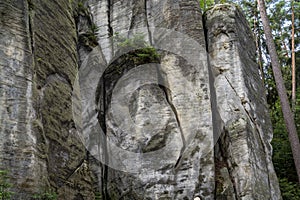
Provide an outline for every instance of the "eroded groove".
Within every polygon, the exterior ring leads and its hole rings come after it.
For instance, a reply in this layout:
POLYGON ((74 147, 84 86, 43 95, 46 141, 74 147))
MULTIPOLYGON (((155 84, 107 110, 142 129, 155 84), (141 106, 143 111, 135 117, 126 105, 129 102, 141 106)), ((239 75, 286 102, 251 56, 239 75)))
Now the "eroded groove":
MULTIPOLYGON (((223 161, 228 172, 229 173, 230 181, 232 184, 234 192, 233 194, 236 200, 237 199, 238 199, 237 187, 234 180, 233 181, 233 176, 231 172, 230 167, 227 161, 229 161, 228 157, 227 156, 226 150, 228 148, 226 145, 225 149, 223 148, 222 143, 225 144, 227 143, 225 142, 221 142, 223 141, 221 140, 226 141, 228 136, 228 132, 224 129, 226 127, 223 127, 223 138, 220 138, 220 139, 217 144, 219 145, 219 149, 221 156, 221 158, 217 159, 220 161, 217 162, 222 162, 221 159, 223 159, 223 161)), ((214 192, 216 192, 215 194, 218 192, 216 191, 214 192)), ((216 155, 215 160, 217 157, 216 155)), ((220 169, 217 170, 221 170, 221 167, 220 169)), ((218 173, 220 173, 219 171, 218 173)), ((217 195, 216 196, 217 198, 217 195)))
POLYGON ((32 21, 33 19, 31 15, 32 15, 32 9, 31 11, 30 6, 31 6, 33 5, 29 4, 28 0, 27 3, 28 17, 27 21, 28 19, 28 26, 30 39, 30 43, 31 51, 32 55, 34 55, 34 34, 33 25, 32 21))
MULTIPOLYGON (((260 141, 265 152, 268 152, 266 145, 262 137, 261 136, 260 132, 255 121, 255 119, 253 119, 251 115, 244 105, 245 105, 245 103, 241 98, 240 101, 244 110, 246 114, 256 131, 260 141)), ((266 167, 268 178, 268 184, 269 188, 271 188, 270 177, 269 169, 268 167, 267 160, 265 160, 266 167)), ((237 92, 229 80, 226 76, 224 76, 230 86, 235 93, 238 98, 239 98, 239 96, 237 92)), ((235 187, 235 184, 234 185, 235 187)))
POLYGON ((145 20, 148 32, 149 41, 150 45, 153 45, 152 36, 151 30, 150 29, 148 17, 147 10, 147 4, 148 0, 144 0, 144 6, 145 20))
POLYGON ((175 107, 171 101, 169 97, 168 91, 167 90, 163 85, 159 85, 159 86, 162 90, 165 95, 166 99, 166 100, 168 104, 172 110, 173 114, 174 113, 177 124, 180 131, 182 142, 183 145, 180 152, 180 155, 176 162, 174 166, 174 169, 178 169, 179 166, 182 160, 182 157, 184 152, 186 148, 186 141, 183 133, 182 128, 178 115, 177 111, 175 107))
MULTIPOLYGON (((107 130, 106 123, 106 110, 107 108, 105 100, 106 100, 106 94, 105 87, 106 89, 105 80, 103 80, 102 83, 102 87, 103 111, 103 117, 102 115, 103 120, 102 129, 105 135, 104 141, 103 142, 104 158, 104 162, 102 169, 102 178, 101 176, 102 182, 102 191, 104 200, 109 200, 108 189, 107 185, 108 181, 108 167, 107 165, 108 159, 106 134, 107 130)), ((100 153, 99 155, 101 155, 100 153)))
POLYGON ((113 29, 111 25, 112 21, 111 16, 112 7, 112 3, 111 1, 113 0, 107 0, 107 8, 108 6, 107 10, 108 24, 109 37, 112 37, 114 33, 113 29))

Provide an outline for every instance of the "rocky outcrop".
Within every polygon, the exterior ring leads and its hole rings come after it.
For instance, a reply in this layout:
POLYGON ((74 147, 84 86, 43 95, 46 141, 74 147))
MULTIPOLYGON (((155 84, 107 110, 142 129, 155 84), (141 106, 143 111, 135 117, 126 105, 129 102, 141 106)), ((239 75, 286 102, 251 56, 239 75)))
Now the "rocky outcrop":
MULTIPOLYGON (((107 3, 97 1, 90 4, 92 14, 96 24, 99 28, 98 41, 108 64, 103 76, 102 89, 99 99, 105 95, 105 101, 99 106, 105 108, 101 117, 105 123, 104 131, 108 138, 108 144, 105 150, 109 168, 103 171, 107 176, 102 184, 104 188, 105 196, 115 199, 122 198, 127 199, 160 198, 183 199, 191 199, 198 196, 213 198, 214 182, 214 174, 212 109, 210 101, 210 83, 205 50, 205 40, 200 9, 197 1, 176 2, 158 1, 108 1, 107 3), (118 48, 109 37, 116 32, 125 37, 130 36, 133 41, 137 34, 143 34, 146 41, 155 48, 160 50, 160 64, 144 65, 154 60, 136 60, 137 56, 123 51, 121 56, 118 48), (171 47, 175 42, 178 47, 171 47)), ((130 52, 137 51, 133 48, 130 52)))
POLYGON ((10 180, 13 184, 14 199, 30 199, 35 194, 41 195, 49 191, 58 194, 58 199, 198 199, 280 199, 280 194, 271 159, 271 145, 272 131, 265 100, 264 91, 255 60, 255 47, 245 17, 234 5, 219 5, 207 11, 202 22, 202 14, 197 0, 178 1, 136 0, 121 1, 117 0, 61 1, 16 0, 0 2, 1 25, 0 34, 0 84, 0 169, 10 169, 10 180))
POLYGON ((1 153, 0 160, 1 168, 10 170, 11 181, 13 185, 14 199, 31 199, 34 194, 41 195, 47 192, 53 191, 64 196, 68 193, 69 198, 83 197, 93 199, 94 190, 91 176, 84 166, 84 162, 87 158, 87 153, 84 146, 78 136, 78 132, 75 127, 72 114, 72 104, 71 97, 75 78, 78 70, 77 55, 77 43, 76 26, 70 1, 21 1, 1 1, 0 5, 1 13, 1 117, 1 136, 0 148, 1 153))
POLYGON ((35 113, 32 100, 33 84, 33 70, 32 66, 33 60, 31 42, 31 38, 29 32, 29 16, 27 3, 22 1, 15 1, 11 2, 5 1, 0 1, 0 22, 1 26, 0 37, 0 99, 0 161, 1 169, 10 169, 11 181, 19 185, 13 189, 17 194, 21 189, 26 192, 32 192, 37 185, 43 171, 39 165, 44 165, 37 156, 37 149, 33 146, 36 142, 36 138, 33 130, 35 125, 34 121, 35 113))
POLYGON ((218 110, 224 124, 223 131, 219 143, 219 148, 216 155, 217 162, 221 163, 226 162, 216 169, 221 179, 219 184, 223 194, 218 195, 221 200, 225 194, 229 200, 235 195, 235 199, 281 199, 279 192, 276 175, 272 163, 272 148, 270 144, 272 137, 272 126, 268 115, 268 111, 263 84, 258 72, 258 67, 256 63, 255 46, 252 33, 242 12, 233 6, 227 5, 218 5, 206 12, 205 19, 207 32, 208 50, 210 61, 210 66, 214 72, 217 101, 218 110), (224 173, 230 176, 231 180, 225 178, 224 173))

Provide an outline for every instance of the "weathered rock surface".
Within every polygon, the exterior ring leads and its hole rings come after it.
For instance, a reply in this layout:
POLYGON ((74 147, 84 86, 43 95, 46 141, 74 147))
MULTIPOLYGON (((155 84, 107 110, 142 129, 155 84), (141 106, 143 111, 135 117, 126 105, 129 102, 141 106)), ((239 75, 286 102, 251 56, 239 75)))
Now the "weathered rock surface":
POLYGON ((33 75, 31 40, 29 33, 29 16, 27 2, 22 1, 0 1, 0 79, 0 169, 10 169, 11 179, 12 182, 17 183, 18 187, 14 187, 13 190, 17 195, 20 192, 32 192, 39 183, 38 181, 44 172, 42 168, 43 164, 37 156, 37 150, 34 145, 37 139, 33 130, 35 127, 34 119, 36 114, 33 108, 32 96, 33 86, 33 75))
POLYGON ((73 84, 78 69, 77 58, 77 41, 76 28, 72 6, 69 1, 4 1, 0 1, 1 17, 1 76, 1 116, 0 135, 1 139, 0 146, 1 152, 0 161, 1 169, 10 170, 11 182, 13 183, 14 199, 30 199, 35 194, 42 194, 51 190, 57 192, 60 198, 80 198, 93 199, 94 190, 92 178, 84 162, 87 158, 87 153, 84 146, 80 140, 73 120, 71 94, 72 96, 73 84))
POLYGON ((270 144, 272 137, 272 126, 268 115, 268 111, 263 84, 258 72, 258 67, 255 61, 255 46, 252 33, 242 12, 232 5, 218 5, 206 12, 205 18, 207 33, 208 52, 210 57, 210 66, 214 72, 218 111, 224 123, 223 131, 219 144, 221 157, 217 157, 218 162, 225 162, 225 165, 215 169, 220 171, 221 176, 228 170, 231 179, 220 183, 223 187, 223 193, 233 184, 234 190, 220 195, 220 199, 232 199, 233 192, 236 199, 281 199, 276 176, 274 170, 272 163, 272 149, 270 144))
POLYGON ((9 169, 14 193, 13 199, 30 199, 35 194, 51 190, 58 194, 59 199, 191 199, 198 197, 205 199, 281 199, 276 176, 272 164, 270 143, 272 132, 262 85, 255 60, 255 48, 247 22, 241 12, 233 5, 220 5, 206 12, 203 25, 198 0, 173 1, 165 0, 90 0, 85 2, 65 0, 42 1, 38 0, 5 0, 0 3, 0 169, 9 169), (133 43, 139 34, 143 34, 143 46, 123 46, 133 43), (116 42, 116 36, 123 38, 121 42, 116 42), (208 47, 209 59, 205 52, 208 47))
POLYGON ((90 7, 96 24, 99 28, 99 43, 108 63, 116 56, 117 51, 109 38, 114 33, 130 34, 134 35, 141 32, 145 35, 145 40, 150 41, 155 48, 164 50, 161 56, 161 64, 155 68, 155 66, 146 66, 146 70, 137 67, 145 63, 128 62, 128 56, 119 58, 108 67, 104 75, 105 96, 112 96, 112 91, 123 100, 113 104, 110 98, 104 102, 106 108, 104 117, 106 122, 105 132, 113 145, 106 148, 110 167, 120 169, 125 172, 118 172, 114 169, 109 168, 104 174, 108 173, 106 195, 115 198, 135 199, 150 198, 190 199, 199 196, 213 199, 214 177, 213 136, 212 115, 210 99, 210 93, 209 76, 205 51, 205 40, 200 9, 197 1, 176 2, 162 1, 140 1, 91 1, 90 7), (153 27, 165 28, 178 31, 177 33, 154 29, 153 27), (137 153, 127 158, 128 151, 137 153), (128 171, 137 173, 127 175, 128 171), (122 149, 117 151, 115 145, 122 149), (178 47, 170 47, 175 43, 178 47), (144 73, 148 74, 144 81, 144 73), (118 88, 117 81, 122 87, 118 88), (114 180, 120 180, 121 184, 118 183, 114 180), (193 44, 188 46, 186 42, 193 44), (191 41, 183 40, 187 38, 191 41))

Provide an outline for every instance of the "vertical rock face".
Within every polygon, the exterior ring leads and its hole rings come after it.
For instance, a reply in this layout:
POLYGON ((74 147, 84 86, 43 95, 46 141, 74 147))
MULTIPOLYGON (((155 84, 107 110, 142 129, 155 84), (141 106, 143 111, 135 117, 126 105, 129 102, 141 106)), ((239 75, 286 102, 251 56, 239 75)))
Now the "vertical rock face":
POLYGON ((272 132, 262 85, 255 60, 255 47, 245 18, 236 7, 229 5, 219 5, 206 12, 203 25, 198 0, 177 1, 161 0, 90 0, 86 2, 63 0, 47 1, 33 0, 21 1, 17 0, 11 1, 0 1, 0 103, 0 169, 9 169, 14 193, 14 199, 31 199, 33 195, 53 191, 62 199, 193 199, 197 197, 204 199, 281 199, 276 176, 272 164, 270 143, 272 132))
POLYGON ((216 158, 219 163, 225 163, 216 168, 217 172, 223 180, 219 182, 221 193, 218 197, 222 199, 227 196, 227 199, 232 199, 232 195, 237 199, 280 199, 279 190, 275 173, 272 165, 271 154, 272 150, 270 143, 272 136, 272 128, 270 120, 268 116, 268 112, 263 85, 259 75, 255 57, 255 46, 252 33, 243 14, 236 7, 228 5, 219 5, 206 12, 205 18, 207 33, 208 52, 210 57, 210 66, 214 72, 218 111, 224 123, 223 131, 219 145, 219 155, 221 156, 216 158), (225 180, 224 172, 229 173, 230 179, 225 180))
POLYGON ((36 155, 37 151, 33 146, 36 142, 36 138, 33 129, 33 124, 35 113, 31 97, 32 91, 33 76, 31 42, 29 31, 29 15, 27 5, 24 1, 1 1, 0 4, 0 69, 0 155, 0 169, 9 168, 14 183, 18 183, 19 187, 15 187, 14 190, 16 193, 20 192, 19 186, 23 190, 29 192, 38 184, 38 180, 42 171, 39 167, 39 160, 36 155))
POLYGON ((154 199, 158 198, 177 199, 192 199, 198 196, 213 199, 214 181, 213 132, 209 76, 205 51, 205 40, 201 14, 198 2, 194 0, 188 1, 153 1, 139 0, 132 1, 91 1, 90 5, 92 14, 96 24, 99 28, 99 43, 109 65, 103 75, 105 87, 103 93, 107 97, 104 102, 105 112, 103 117, 106 125, 104 129, 108 138, 107 152, 109 168, 102 173, 107 175, 104 181, 106 196, 115 199, 123 198, 128 199, 154 199), (147 41, 154 47, 161 50, 160 64, 144 66, 147 62, 135 62, 135 55, 127 54, 120 58, 114 45, 106 46, 112 42, 109 38, 114 33, 129 35, 134 39, 135 35, 142 33, 147 41), (110 58, 114 58, 112 63, 110 58), (112 97, 116 98, 116 103, 112 97))
POLYGON ((73 88, 73 84, 78 67, 77 60, 77 39, 75 22, 71 5, 69 1, 25 1, 0 1, 1 17, 1 31, 0 70, 1 76, 0 135, 1 139, 0 146, 0 169, 9 170, 14 193, 14 199, 30 199, 35 194, 41 195, 51 190, 63 196, 67 193, 70 198, 83 197, 92 199, 94 191, 90 173, 85 168, 86 151, 78 136, 72 116, 71 96, 73 88))

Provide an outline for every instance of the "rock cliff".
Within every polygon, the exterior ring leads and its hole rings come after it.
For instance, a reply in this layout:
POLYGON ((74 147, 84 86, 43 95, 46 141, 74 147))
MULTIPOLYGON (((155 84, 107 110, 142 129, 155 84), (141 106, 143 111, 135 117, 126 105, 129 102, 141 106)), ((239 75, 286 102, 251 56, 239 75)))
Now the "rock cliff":
POLYGON ((0 169, 8 170, 14 199, 31 199, 35 195, 51 192, 57 194, 59 199, 195 199, 281 199, 276 175, 273 168, 271 147, 272 131, 263 86, 255 59, 255 47, 251 31, 243 14, 237 7, 228 4, 215 6, 202 14, 198 0, 173 1, 167 0, 90 0, 86 1, 66 0, 43 1, 39 0, 2 0, 0 4, 0 95, 0 169))

